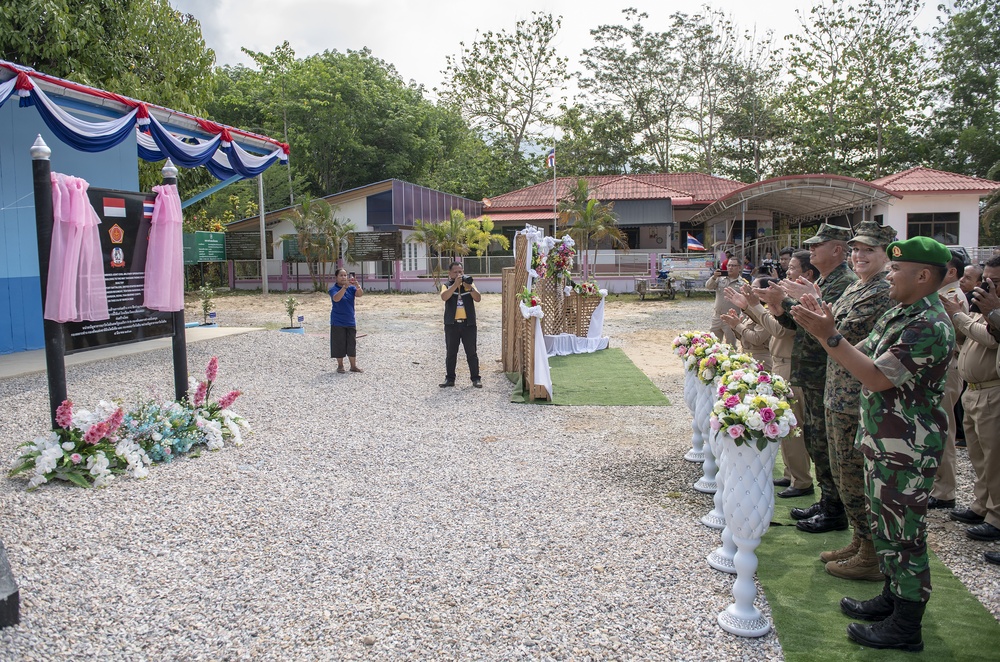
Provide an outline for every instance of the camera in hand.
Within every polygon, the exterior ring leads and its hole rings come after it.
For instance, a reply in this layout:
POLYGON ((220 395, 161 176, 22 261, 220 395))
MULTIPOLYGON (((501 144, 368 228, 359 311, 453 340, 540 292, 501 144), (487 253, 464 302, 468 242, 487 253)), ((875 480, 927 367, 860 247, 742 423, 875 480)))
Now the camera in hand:
MULTIPOLYGON (((990 283, 986 280, 983 280, 981 284, 977 286, 979 288, 988 293, 992 290, 990 283)), ((970 313, 979 313, 981 312, 977 304, 973 302, 970 306, 970 313)))
POLYGON ((463 282, 467 284, 472 284, 474 280, 472 276, 468 275, 463 275, 462 278, 463 282))

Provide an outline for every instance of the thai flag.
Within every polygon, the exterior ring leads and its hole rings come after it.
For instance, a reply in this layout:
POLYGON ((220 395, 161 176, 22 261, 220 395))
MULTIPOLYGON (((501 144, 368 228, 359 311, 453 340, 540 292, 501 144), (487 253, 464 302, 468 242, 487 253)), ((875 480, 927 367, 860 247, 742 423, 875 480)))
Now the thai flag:
POLYGON ((150 200, 144 200, 143 207, 143 215, 145 219, 152 219, 154 208, 154 201, 150 200))
POLYGON ((704 251, 706 250, 702 243, 696 238, 689 233, 687 233, 687 250, 704 251))
POLYGON ((554 168, 555 166, 555 150, 553 147, 548 153, 546 159, 546 163, 547 167, 554 168))
POLYGON ((115 217, 126 218, 125 200, 121 198, 103 198, 104 218, 115 217))

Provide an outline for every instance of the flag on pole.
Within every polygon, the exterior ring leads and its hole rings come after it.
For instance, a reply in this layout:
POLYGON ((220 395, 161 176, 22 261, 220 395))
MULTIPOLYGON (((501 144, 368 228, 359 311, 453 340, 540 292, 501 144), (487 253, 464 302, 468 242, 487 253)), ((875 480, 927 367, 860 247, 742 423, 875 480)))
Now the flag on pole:
POLYGON ((555 148, 549 149, 546 159, 546 163, 547 167, 554 168, 555 166, 555 148))
POLYGON ((689 233, 687 233, 687 245, 686 243, 687 250, 704 251, 706 250, 702 243, 696 238, 689 233))

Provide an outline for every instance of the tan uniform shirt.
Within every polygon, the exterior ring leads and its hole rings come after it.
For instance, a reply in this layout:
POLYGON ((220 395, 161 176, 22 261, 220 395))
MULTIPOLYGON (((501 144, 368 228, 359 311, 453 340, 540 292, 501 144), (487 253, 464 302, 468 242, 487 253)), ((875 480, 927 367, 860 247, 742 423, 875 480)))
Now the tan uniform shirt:
POLYGON ((766 371, 772 371, 772 363, 769 345, 771 338, 771 334, 751 317, 745 316, 733 331, 741 341, 744 351, 750 354, 759 362, 763 364, 766 371))
POLYGON ((747 314, 772 336, 769 345, 773 372, 789 381, 791 370, 791 359, 793 350, 795 334, 794 330, 789 329, 780 324, 760 303, 747 309, 747 314))
POLYGON ((978 384, 1000 379, 997 368, 999 343, 989 330, 983 315, 979 313, 969 314, 957 312, 952 319, 958 336, 966 336, 958 360, 959 375, 970 384, 978 384))
POLYGON ((707 290, 716 292, 715 309, 715 314, 717 317, 728 312, 730 309, 735 308, 724 296, 724 292, 727 287, 732 287, 739 289, 747 281, 738 277, 734 279, 724 275, 717 277, 713 275, 706 282, 705 286, 707 290))

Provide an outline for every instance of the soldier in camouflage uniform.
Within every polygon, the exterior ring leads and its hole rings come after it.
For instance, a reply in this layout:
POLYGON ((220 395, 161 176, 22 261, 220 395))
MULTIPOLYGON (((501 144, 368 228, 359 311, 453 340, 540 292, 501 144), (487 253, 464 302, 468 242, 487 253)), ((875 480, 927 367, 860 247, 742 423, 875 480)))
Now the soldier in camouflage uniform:
MULTIPOLYGON (((755 289, 755 294, 774 311, 777 321, 787 328, 796 330, 792 359, 791 382, 800 387, 805 415, 803 426, 808 453, 813 462, 816 480, 821 489, 821 500, 805 509, 793 508, 790 515, 798 521, 796 525, 800 530, 816 533, 847 529, 848 521, 831 471, 824 406, 824 392, 826 380, 827 357, 821 345, 803 329, 799 328, 788 313, 797 302, 797 297, 784 295, 789 291, 787 281, 782 281, 784 288, 755 289)), ((815 236, 803 242, 809 246, 812 264, 821 274, 816 282, 824 302, 832 303, 839 299, 850 284, 859 279, 846 265, 847 241, 852 237, 849 228, 823 223, 815 236)))
MULTIPOLYGON (((864 485, 864 459, 855 442, 859 421, 859 399, 860 383, 852 374, 832 358, 828 357, 824 400, 831 469, 836 486, 854 534, 851 543, 842 549, 820 554, 827 572, 840 578, 884 581, 872 542, 864 485)), ((866 220, 857 227, 855 237, 848 242, 851 246, 854 269, 861 279, 849 285, 842 295, 832 306, 836 328, 844 337, 843 341, 855 345, 867 338, 876 322, 892 305, 884 268, 889 260, 884 249, 895 237, 895 230, 866 220)))
POLYGON ((915 237, 903 242, 894 242, 886 249, 892 262, 888 278, 891 298, 899 303, 881 317, 866 341, 857 348, 839 339, 830 306, 808 295, 791 313, 796 322, 822 341, 827 352, 861 381, 861 422, 856 441, 865 459, 865 488, 871 515, 872 538, 886 579, 881 594, 869 600, 842 599, 841 610, 851 617, 877 622, 871 625, 849 624, 848 637, 866 647, 922 651, 921 623, 931 589, 926 538, 926 516, 930 489, 944 446, 948 418, 942 406, 948 367, 955 345, 955 331, 936 293, 944 277, 950 253, 946 247, 927 237, 915 237))

